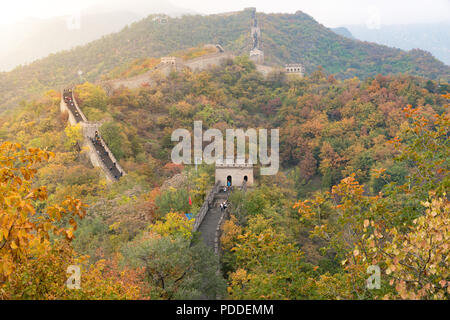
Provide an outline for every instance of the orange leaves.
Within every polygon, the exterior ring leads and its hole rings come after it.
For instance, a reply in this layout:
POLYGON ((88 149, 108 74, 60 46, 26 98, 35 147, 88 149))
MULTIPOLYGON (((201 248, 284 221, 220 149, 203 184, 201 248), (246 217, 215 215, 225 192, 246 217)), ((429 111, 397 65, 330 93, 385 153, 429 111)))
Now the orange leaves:
POLYGON ((308 200, 304 200, 306 201, 299 201, 293 205, 293 209, 300 208, 308 209, 311 207, 306 203, 310 203, 312 201, 308 200))
POLYGON ((410 118, 414 115, 417 114, 418 110, 419 109, 415 109, 411 106, 413 105, 408 104, 410 105, 407 105, 404 109, 403 107, 402 111, 404 114, 406 118, 410 118))
POLYGON ((313 202, 309 200, 304 200, 306 201, 298 201, 298 202, 294 204, 293 208, 296 209, 298 208, 298 212, 302 218, 309 220, 309 219, 313 218, 316 214, 314 210, 316 204, 315 200, 313 204, 313 202))
POLYGON ((82 218, 85 213, 85 206, 78 200, 69 197, 59 206, 49 207, 40 211, 36 218, 36 201, 46 202, 48 196, 46 187, 30 188, 33 178, 37 171, 33 166, 38 163, 49 160, 55 154, 35 148, 24 149, 21 145, 16 143, 5 142, 0 145, 0 279, 7 279, 15 269, 25 263, 31 254, 35 257, 45 248, 41 245, 45 239, 49 239, 51 231, 56 235, 65 233, 66 238, 72 239, 76 224, 67 230, 57 227, 54 223, 61 220, 62 216, 68 214, 82 218))
POLYGON ((83 299, 94 298, 98 299, 131 298, 137 297, 137 287, 128 288, 115 279, 107 277, 103 275, 104 264, 99 263, 93 267, 84 269, 82 290, 69 291, 65 286, 67 266, 71 264, 86 264, 86 259, 76 259, 76 254, 69 244, 77 227, 77 219, 83 218, 86 213, 86 205, 79 200, 68 196, 60 204, 45 207, 48 195, 46 186, 30 189, 36 172, 34 165, 42 161, 46 161, 54 156, 52 153, 34 148, 26 150, 17 144, 7 142, 0 145, 0 299, 59 299, 76 298, 83 299), (63 219, 68 216, 69 227, 65 228, 61 226, 63 219))
POLYGON ((355 179, 355 175, 354 173, 349 176, 349 177, 342 179, 340 184, 336 186, 333 186, 332 190, 332 194, 344 197, 350 196, 350 195, 359 197, 363 195, 364 191, 363 186, 359 184, 359 182, 355 179))
POLYGON ((380 169, 373 169, 373 176, 376 178, 385 178, 389 175, 386 174, 386 169, 382 168, 378 168, 380 169))
POLYGON ((43 186, 40 187, 32 190, 32 199, 35 200, 39 200, 43 201, 47 199, 48 196, 47 191, 47 187, 43 186))
POLYGON ((73 235, 74 229, 72 228, 68 228, 70 229, 65 230, 65 235, 67 240, 71 240, 73 239, 73 235))

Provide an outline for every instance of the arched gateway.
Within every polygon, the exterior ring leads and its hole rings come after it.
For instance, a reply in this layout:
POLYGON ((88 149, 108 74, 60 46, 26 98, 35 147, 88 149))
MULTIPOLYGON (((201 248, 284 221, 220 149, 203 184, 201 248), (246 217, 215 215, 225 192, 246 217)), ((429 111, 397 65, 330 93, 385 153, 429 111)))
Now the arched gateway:
POLYGON ((240 187, 246 182, 247 186, 252 186, 254 181, 253 172, 253 165, 249 164, 222 164, 216 163, 215 178, 216 184, 219 180, 221 186, 226 186, 229 181, 232 186, 240 187))

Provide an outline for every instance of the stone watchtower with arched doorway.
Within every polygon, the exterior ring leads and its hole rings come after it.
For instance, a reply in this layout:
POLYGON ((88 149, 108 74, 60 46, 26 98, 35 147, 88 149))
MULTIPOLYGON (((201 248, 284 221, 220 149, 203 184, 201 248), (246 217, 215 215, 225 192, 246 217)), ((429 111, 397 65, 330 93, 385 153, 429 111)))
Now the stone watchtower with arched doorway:
POLYGON ((220 181, 220 186, 226 186, 229 181, 232 186, 241 187, 245 181, 247 186, 252 186, 254 182, 253 169, 253 165, 246 163, 216 163, 215 176, 215 181, 216 183, 220 181))

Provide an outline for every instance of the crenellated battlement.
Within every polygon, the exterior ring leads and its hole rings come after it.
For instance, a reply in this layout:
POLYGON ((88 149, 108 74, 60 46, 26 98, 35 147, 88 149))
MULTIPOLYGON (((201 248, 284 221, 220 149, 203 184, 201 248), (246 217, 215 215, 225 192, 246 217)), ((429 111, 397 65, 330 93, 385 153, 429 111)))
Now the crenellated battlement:
POLYGON ((303 64, 297 63, 293 64, 286 64, 285 67, 285 72, 288 74, 294 74, 303 77, 305 72, 305 68, 304 68, 303 64))

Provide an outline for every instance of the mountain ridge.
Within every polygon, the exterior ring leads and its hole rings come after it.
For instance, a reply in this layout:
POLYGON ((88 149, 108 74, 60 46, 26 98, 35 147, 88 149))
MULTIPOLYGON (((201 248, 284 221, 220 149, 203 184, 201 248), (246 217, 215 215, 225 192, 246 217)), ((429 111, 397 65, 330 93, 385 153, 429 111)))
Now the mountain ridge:
POLYGON ((417 48, 428 51, 447 65, 450 65, 450 37, 448 31, 446 32, 450 27, 450 22, 439 22, 437 23, 421 23, 404 25, 400 24, 388 25, 383 25, 378 29, 371 29, 364 25, 349 25, 343 26, 356 38, 363 41, 368 41, 377 43, 406 50, 417 48))
MULTIPOLYGON (((169 18, 168 23, 159 23, 153 19, 158 15, 151 15, 122 29, 121 31, 104 36, 85 45, 47 56, 28 65, 19 67, 10 72, 0 74, 0 109, 16 104, 20 98, 52 88, 60 88, 69 83, 80 82, 78 71, 83 71, 83 80, 95 81, 116 67, 138 58, 149 57, 160 57, 172 52, 189 48, 208 43, 217 43, 236 55, 247 55, 251 47, 250 31, 252 10, 243 10, 232 14, 194 15, 186 15, 176 18, 169 18)), ((346 79, 356 76, 363 78, 377 74, 408 73, 434 79, 449 79, 450 67, 435 59, 431 54, 420 50, 404 51, 366 42, 344 38, 317 22, 310 16, 298 10, 295 14, 273 14, 257 13, 262 32, 262 41, 267 65, 284 65, 284 63, 303 63, 308 74, 321 65, 327 72, 346 79)))

